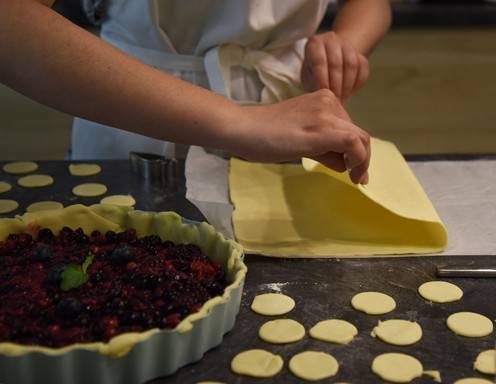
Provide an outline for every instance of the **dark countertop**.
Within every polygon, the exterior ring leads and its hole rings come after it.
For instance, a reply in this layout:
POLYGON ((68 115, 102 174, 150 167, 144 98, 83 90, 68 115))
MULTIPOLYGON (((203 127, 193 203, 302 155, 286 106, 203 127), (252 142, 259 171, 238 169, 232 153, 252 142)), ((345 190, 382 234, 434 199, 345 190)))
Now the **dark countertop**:
MULTIPOLYGON (((288 372, 287 363, 293 354, 309 349, 325 351, 334 355, 341 364, 337 377, 321 382, 380 383, 369 369, 375 355, 389 351, 401 351, 419 358, 427 369, 440 369, 444 383, 468 376, 485 377, 473 371, 473 362, 480 351, 495 347, 495 335, 474 339, 457 336, 447 329, 445 321, 449 314, 463 310, 474 311, 496 319, 496 279, 450 279, 464 290, 464 297, 460 302, 444 304, 428 304, 417 294, 416 289, 421 283, 434 279, 435 266, 443 264, 469 264, 481 266, 488 262, 496 266, 496 256, 469 257, 445 256, 359 259, 274 259, 247 255, 248 274, 240 312, 234 329, 226 335, 222 345, 208 352, 200 362, 183 367, 175 375, 154 380, 152 384, 173 383, 193 383, 204 380, 215 380, 227 383, 301 383, 288 372), (293 297, 298 305, 288 316, 301 322, 307 330, 318 321, 331 317, 349 320, 357 326, 359 334, 351 344, 343 346, 328 344, 306 337, 300 342, 284 346, 275 346, 263 342, 257 338, 258 327, 269 318, 252 313, 248 306, 256 294, 278 290, 293 297), (285 361, 284 370, 273 379, 254 379, 232 375, 229 369, 230 360, 239 352, 251 348, 263 348, 282 355, 285 361), (379 319, 399 318, 419 321, 424 331, 424 336, 419 343, 408 347, 389 346, 371 337, 370 332, 379 319), (353 310, 349 303, 354 294, 366 290, 378 290, 391 295, 397 302, 397 310, 383 316, 369 316, 353 310)), ((57 200, 67 205, 77 203, 91 204, 99 202, 99 198, 77 198, 71 194, 72 187, 82 182, 103 182, 109 187, 108 194, 131 194, 137 198, 136 208, 146 210, 173 210, 190 219, 201 220, 201 215, 194 206, 185 200, 183 179, 177 193, 165 195, 160 188, 147 188, 131 174, 128 161, 98 161, 103 170, 101 174, 82 178, 70 176, 67 169, 68 162, 53 162, 40 162, 39 172, 52 175, 56 181, 53 186, 28 191, 15 185, 11 191, 2 194, 1 198, 13 198, 21 204, 18 214, 31 202, 49 199, 57 200)), ((412 157, 413 160, 445 160, 451 157, 412 157)), ((1 179, 15 184, 17 177, 2 173, 1 179)), ((429 383, 434 381, 425 377, 414 383, 429 383)))

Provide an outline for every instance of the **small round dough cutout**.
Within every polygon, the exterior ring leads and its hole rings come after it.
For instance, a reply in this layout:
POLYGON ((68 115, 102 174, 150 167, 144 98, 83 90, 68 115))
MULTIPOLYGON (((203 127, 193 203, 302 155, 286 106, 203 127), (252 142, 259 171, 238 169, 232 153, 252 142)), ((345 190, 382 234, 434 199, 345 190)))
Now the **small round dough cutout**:
POLYGON ((38 164, 34 162, 28 161, 16 161, 18 162, 14 162, 8 163, 3 166, 3 170, 7 173, 12 174, 23 174, 33 172, 37 170, 38 168, 38 164))
POLYGON ((423 372, 423 367, 420 361, 409 355, 401 353, 385 353, 376 357, 373 361, 371 369, 377 375, 384 380, 395 383, 409 383, 414 379, 422 376, 423 372))
POLYGON ((305 328, 297 321, 290 319, 276 319, 278 320, 268 321, 262 325, 259 330, 259 337, 264 341, 275 344, 283 344, 296 342, 304 338, 305 334, 305 328))
POLYGON ((336 359, 331 355, 323 352, 313 351, 304 351, 293 356, 289 362, 289 369, 296 377, 310 381, 317 381, 334 376, 338 371, 339 365, 336 359))
POLYGON ((130 195, 111 195, 103 198, 100 202, 102 204, 107 204, 120 206, 127 207, 131 207, 135 205, 136 203, 135 199, 130 195))
POLYGON ((450 330, 459 335, 467 337, 483 337, 493 333, 493 322, 487 317, 477 313, 471 312, 458 312, 449 316, 447 320, 447 325, 450 330))
POLYGON ((0 181, 0 193, 2 193, 10 191, 12 187, 11 184, 8 183, 3 181, 0 181))
POLYGON ((327 342, 341 344, 349 344, 358 333, 357 328, 352 324, 344 320, 336 319, 330 319, 328 320, 324 320, 319 322, 310 329, 309 333, 312 338, 327 342))
POLYGON ((106 193, 107 192, 107 188, 104 184, 94 183, 85 183, 74 187, 72 191, 74 195, 82 197, 93 197, 100 196, 106 193))
POLYGON ((474 369, 482 373, 490 375, 496 375, 496 349, 489 349, 491 350, 486 350, 480 353, 477 357, 474 363, 474 369))
POLYGON ((77 164, 70 164, 68 168, 71 175, 76 176, 90 176, 98 174, 101 172, 101 167, 97 164, 93 164, 79 163, 77 164))
POLYGON ((485 379, 474 377, 470 377, 472 378, 463 378, 458 380, 453 384, 493 384, 493 382, 485 379))
POLYGON ((30 188, 36 188, 48 186, 52 184, 53 184, 54 180, 52 176, 41 174, 33 174, 31 175, 25 176, 18 179, 18 184, 23 187, 30 188))
POLYGON ((295 306, 295 301, 290 297, 283 294, 269 293, 257 295, 254 299, 251 305, 251 309, 255 312, 262 315, 273 316, 282 315, 287 313, 291 311, 295 306))
POLYGON ((39 201, 41 202, 36 202, 29 205, 26 209, 27 212, 35 212, 53 210, 60 209, 64 208, 63 204, 59 202, 55 201, 39 201))
POLYGON ((459 287, 454 284, 448 282, 442 281, 430 281, 421 285, 418 289, 419 294, 425 299, 432 302, 440 303, 444 303, 451 302, 459 300, 463 297, 463 291, 459 287))
POLYGON ((19 205, 16 201, 12 200, 4 199, 0 199, 0 214, 9 213, 16 210, 19 206, 19 205))
POLYGON ((351 303, 354 309, 361 311, 367 314, 374 315, 379 315, 388 313, 392 311, 396 308, 396 303, 394 299, 388 295, 380 292, 368 291, 370 292, 362 292, 357 294, 352 298, 351 303))
POLYGON ((242 352, 235 356, 231 362, 231 370, 237 374, 261 378, 265 378, 274 376, 281 371, 284 364, 281 356, 273 354, 263 349, 253 349, 242 352))
POLYGON ((401 346, 411 345, 419 341, 422 337, 422 328, 418 323, 410 321, 397 319, 390 319, 392 320, 380 321, 371 333, 373 337, 377 337, 381 340, 389 344, 401 346))

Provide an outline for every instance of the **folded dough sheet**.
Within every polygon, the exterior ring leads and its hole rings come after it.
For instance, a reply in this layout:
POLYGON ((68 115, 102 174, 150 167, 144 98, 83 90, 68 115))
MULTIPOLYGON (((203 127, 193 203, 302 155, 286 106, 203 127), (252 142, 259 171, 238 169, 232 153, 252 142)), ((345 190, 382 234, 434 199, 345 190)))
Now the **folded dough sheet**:
POLYGON ((372 139, 372 156, 369 171, 369 185, 356 187, 350 180, 347 173, 337 173, 309 159, 303 159, 303 165, 289 164, 261 164, 232 159, 230 163, 229 181, 231 199, 234 205, 233 222, 235 236, 248 252, 270 256, 303 257, 362 256, 383 255, 418 254, 438 252, 447 247, 447 232, 432 204, 403 157, 392 143, 372 139))

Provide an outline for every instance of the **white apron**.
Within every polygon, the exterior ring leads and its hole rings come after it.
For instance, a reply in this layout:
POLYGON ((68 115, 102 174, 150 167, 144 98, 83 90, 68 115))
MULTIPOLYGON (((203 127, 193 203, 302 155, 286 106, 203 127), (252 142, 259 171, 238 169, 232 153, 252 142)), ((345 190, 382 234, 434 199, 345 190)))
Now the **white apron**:
MULTIPOLYGON (((329 0, 110 0, 107 20, 103 23, 101 37, 106 41, 141 61, 189 82, 210 89, 219 94, 241 103, 271 103, 301 94, 300 72, 306 38, 315 33, 325 13, 329 0)), ((169 157, 175 154, 174 144, 132 133, 82 119, 76 118, 73 125, 71 158, 76 160, 128 158, 130 151, 147 152, 169 157)))

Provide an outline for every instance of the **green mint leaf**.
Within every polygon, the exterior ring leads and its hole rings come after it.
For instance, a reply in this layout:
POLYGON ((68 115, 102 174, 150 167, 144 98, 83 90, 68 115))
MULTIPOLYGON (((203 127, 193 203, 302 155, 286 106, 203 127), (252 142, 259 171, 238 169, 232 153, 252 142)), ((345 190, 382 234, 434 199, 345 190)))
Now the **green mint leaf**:
POLYGON ((94 258, 94 255, 90 253, 88 257, 85 260, 82 265, 82 270, 85 275, 87 272, 87 270, 92 263, 94 258))
POLYGON ((60 287, 63 291, 67 291, 71 289, 80 287, 88 281, 89 277, 87 273, 87 270, 93 261, 94 255, 90 254, 85 260, 82 265, 75 264, 71 264, 67 265, 61 275, 61 283, 60 287))

